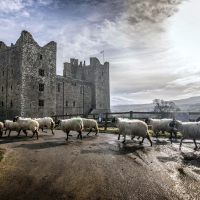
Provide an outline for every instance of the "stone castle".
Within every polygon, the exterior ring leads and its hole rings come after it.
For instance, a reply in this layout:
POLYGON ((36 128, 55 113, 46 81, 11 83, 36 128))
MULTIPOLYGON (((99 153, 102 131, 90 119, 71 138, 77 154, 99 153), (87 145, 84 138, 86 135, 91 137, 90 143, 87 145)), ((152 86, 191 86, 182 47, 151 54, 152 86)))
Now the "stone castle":
POLYGON ((86 66, 85 61, 78 63, 78 59, 71 58, 69 63, 65 61, 63 69, 63 75, 56 75, 56 60, 57 44, 53 41, 42 47, 39 46, 30 33, 26 31, 22 31, 21 35, 15 44, 11 44, 11 46, 7 46, 4 42, 0 41, 0 85, 1 89, 0 94, 0 116, 11 120, 16 115, 24 117, 39 117, 72 114, 84 114, 86 115, 91 113, 96 114, 108 112, 110 111, 110 98, 109 75, 109 64, 107 61, 102 65, 97 58, 94 57, 90 58, 90 65, 86 66))

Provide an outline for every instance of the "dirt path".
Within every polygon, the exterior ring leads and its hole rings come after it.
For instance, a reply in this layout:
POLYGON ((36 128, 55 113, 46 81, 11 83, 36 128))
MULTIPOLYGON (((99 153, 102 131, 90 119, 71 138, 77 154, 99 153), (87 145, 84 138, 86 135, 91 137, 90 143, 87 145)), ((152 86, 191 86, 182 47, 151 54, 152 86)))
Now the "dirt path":
POLYGON ((73 132, 68 142, 65 140, 66 136, 62 131, 56 130, 53 136, 49 130, 47 134, 41 132, 39 139, 27 137, 21 135, 17 138, 16 133, 12 132, 10 138, 4 137, 0 139, 0 148, 5 150, 4 158, 0 163, 0 200, 9 199, 13 200, 20 199, 43 199, 75 199, 80 200, 101 199, 121 199, 126 200, 138 199, 142 200, 151 199, 185 199, 200 199, 200 192, 199 188, 200 182, 200 151, 193 151, 194 144, 190 141, 184 142, 181 151, 178 150, 179 141, 174 142, 171 146, 170 141, 164 138, 153 139, 153 145, 151 148, 147 139, 145 140, 144 145, 140 146, 137 139, 130 141, 125 145, 117 140, 117 135, 101 133, 96 137, 93 132, 89 137, 83 131, 83 140, 76 139, 77 133, 73 132))

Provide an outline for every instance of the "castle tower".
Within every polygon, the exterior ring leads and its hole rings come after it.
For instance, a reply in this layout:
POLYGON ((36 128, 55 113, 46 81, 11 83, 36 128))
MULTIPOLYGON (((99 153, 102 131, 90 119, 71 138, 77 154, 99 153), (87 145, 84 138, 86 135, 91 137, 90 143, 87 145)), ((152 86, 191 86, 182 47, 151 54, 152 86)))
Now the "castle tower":
POLYGON ((3 103, 1 107, 2 111, 10 113, 5 117, 9 118, 17 115, 25 117, 39 117, 48 116, 56 114, 56 98, 55 94, 56 80, 56 42, 51 42, 44 46, 45 47, 40 47, 34 40, 31 34, 26 31, 22 31, 20 38, 17 41, 15 45, 11 45, 11 47, 7 47, 2 41, 0 44, 0 67, 1 71, 4 71, 4 79, 0 82, 1 86, 5 87, 5 90, 1 97, 3 103))

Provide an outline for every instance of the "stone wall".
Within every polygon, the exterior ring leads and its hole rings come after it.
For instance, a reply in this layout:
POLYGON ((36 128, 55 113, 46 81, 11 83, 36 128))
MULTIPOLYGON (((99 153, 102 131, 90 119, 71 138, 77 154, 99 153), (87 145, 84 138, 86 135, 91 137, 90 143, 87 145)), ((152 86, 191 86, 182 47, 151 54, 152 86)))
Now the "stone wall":
POLYGON ((3 42, 0 42, 0 113, 1 111, 0 117, 3 116, 11 119, 17 115, 24 117, 39 117, 68 114, 87 114, 91 112, 100 113, 110 111, 110 100, 109 77, 109 63, 105 63, 102 65, 97 58, 90 58, 90 65, 86 66, 85 61, 78 63, 78 59, 71 58, 69 64, 68 62, 64 63, 63 76, 56 75, 56 43, 53 41, 42 47, 37 44, 30 33, 26 31, 22 31, 20 38, 17 40, 16 44, 9 47, 3 42))
POLYGON ((20 114, 21 108, 21 98, 20 94, 21 76, 21 66, 22 54, 22 50, 21 46, 13 45, 12 43, 11 47, 6 46, 3 42, 0 42, 0 116, 4 116, 4 118, 13 119, 13 116, 18 115, 20 114))

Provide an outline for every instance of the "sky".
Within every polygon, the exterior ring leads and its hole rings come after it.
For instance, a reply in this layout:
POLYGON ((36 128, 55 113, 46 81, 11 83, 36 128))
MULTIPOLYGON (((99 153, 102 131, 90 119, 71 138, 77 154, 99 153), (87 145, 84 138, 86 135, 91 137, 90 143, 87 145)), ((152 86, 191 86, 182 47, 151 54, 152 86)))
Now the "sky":
POLYGON ((41 47, 52 41, 57 42, 57 74, 62 75, 63 67, 63 62, 70 62, 70 58, 75 58, 81 61, 86 61, 86 65, 89 65, 89 57, 97 57, 102 64, 107 61, 110 65, 110 97, 111 105, 139 104, 152 103, 153 99, 174 100, 183 99, 195 96, 200 96, 200 23, 200 0, 88 0, 0 0, 0 41, 2 41, 8 46, 15 43, 23 30, 30 32, 35 40, 41 47), (100 51, 104 51, 104 61, 103 55, 100 51))

